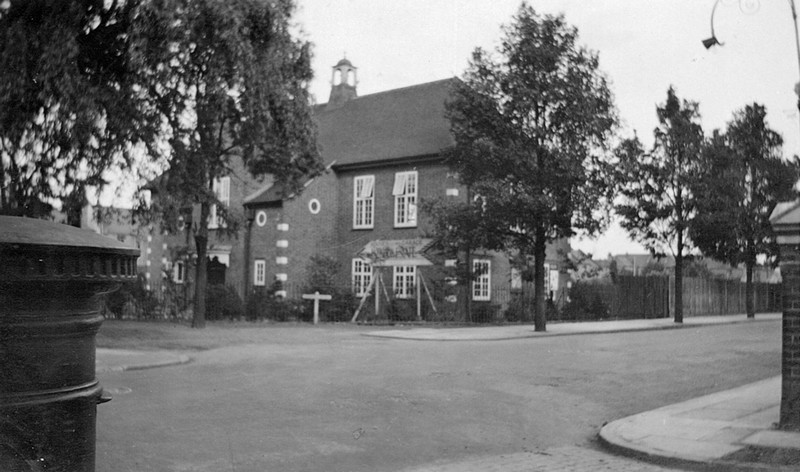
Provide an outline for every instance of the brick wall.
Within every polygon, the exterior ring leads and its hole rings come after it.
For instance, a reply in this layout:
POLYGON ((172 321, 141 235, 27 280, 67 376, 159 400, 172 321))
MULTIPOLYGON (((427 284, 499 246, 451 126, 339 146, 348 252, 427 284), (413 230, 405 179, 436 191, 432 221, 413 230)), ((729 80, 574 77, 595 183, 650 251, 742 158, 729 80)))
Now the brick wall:
POLYGON ((780 270, 783 282, 783 317, 782 340, 783 345, 782 354, 782 393, 780 417, 780 425, 782 429, 800 430, 800 255, 797 244, 782 244, 780 248, 781 254, 780 270))
POLYGON ((389 240, 422 238, 430 235, 431 224, 422 212, 418 212, 418 226, 409 228, 394 228, 394 212, 395 198, 392 194, 395 176, 397 172, 418 171, 418 201, 447 198, 447 189, 458 189, 459 199, 465 198, 465 190, 442 163, 427 163, 415 165, 389 166, 353 171, 338 172, 337 196, 340 203, 336 225, 336 233, 340 246, 337 252, 337 256, 342 264, 349 269, 351 261, 368 242, 374 240, 389 240), (372 229, 353 229, 353 220, 354 178, 366 175, 375 175, 374 194, 374 224, 372 229))
MULTIPOLYGON (((262 180, 253 178, 238 159, 233 159, 231 163, 230 186, 230 205, 228 211, 240 224, 240 230, 230 235, 221 230, 209 229, 208 250, 221 247, 230 248, 230 262, 225 274, 226 284, 236 288, 240 296, 244 296, 245 281, 244 258, 244 230, 246 222, 242 205, 243 199, 263 186, 262 180)), ((149 237, 144 236, 145 251, 150 250, 147 255, 145 272, 150 274, 149 279, 154 286, 162 281, 162 277, 172 277, 171 267, 178 254, 188 248, 195 254, 193 237, 190 227, 178 234, 165 234, 157 223, 150 228, 149 237)), ((187 263, 186 281, 194 280, 194 266, 187 263)), ((200 216, 199 205, 194 209, 192 217, 196 221, 200 216)))
POLYGON ((266 286, 270 287, 275 280, 282 280, 293 286, 304 283, 306 279, 306 267, 311 256, 315 254, 335 256, 336 243, 334 239, 337 214, 336 176, 329 172, 316 178, 308 184, 301 194, 267 207, 256 208, 256 222, 260 211, 267 215, 267 222, 262 228, 254 221, 251 237, 251 253, 248 286, 253 287, 253 267, 255 259, 264 259, 266 263, 266 286))

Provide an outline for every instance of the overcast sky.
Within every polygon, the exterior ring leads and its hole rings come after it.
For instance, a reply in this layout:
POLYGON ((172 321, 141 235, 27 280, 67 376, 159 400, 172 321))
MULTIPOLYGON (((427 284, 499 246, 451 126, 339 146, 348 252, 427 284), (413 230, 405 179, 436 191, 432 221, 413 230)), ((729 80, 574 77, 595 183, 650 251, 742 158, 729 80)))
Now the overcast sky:
MULTIPOLYGON (((636 131, 647 147, 652 146, 652 132, 657 124, 655 106, 665 101, 667 88, 673 84, 679 97, 698 102, 705 132, 725 127, 734 111, 754 102, 767 106, 769 124, 784 136, 784 155, 800 154, 800 125, 794 88, 800 77, 790 4, 788 0, 721 0, 714 16, 715 33, 724 46, 705 50, 700 41, 710 36, 713 0, 540 0, 528 2, 540 13, 564 14, 568 23, 578 27, 580 43, 599 53, 601 69, 608 75, 626 135, 636 131)), ((296 19, 304 37, 314 44, 312 91, 318 103, 328 102, 332 66, 345 56, 358 68, 358 94, 362 95, 462 75, 472 50, 479 46, 492 51, 501 37, 501 25, 509 22, 521 3, 517 0, 299 0, 296 19)), ((642 247, 630 241, 618 226, 596 240, 572 241, 574 246, 604 258, 608 253, 643 252, 642 247)))

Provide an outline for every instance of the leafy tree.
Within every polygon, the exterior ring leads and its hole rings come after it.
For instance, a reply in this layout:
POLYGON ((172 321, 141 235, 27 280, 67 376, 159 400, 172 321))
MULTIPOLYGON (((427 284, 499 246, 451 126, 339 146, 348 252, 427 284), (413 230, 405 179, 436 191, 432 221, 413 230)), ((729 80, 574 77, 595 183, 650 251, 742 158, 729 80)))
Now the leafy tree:
POLYGON ((132 73, 136 68, 128 54, 131 39, 128 33, 138 1, 79 0, 66 2, 30 0, 0 2, 0 213, 33 217, 49 217, 53 206, 63 206, 73 221, 86 200, 86 188, 100 188, 106 183, 104 173, 113 166, 129 167, 134 159, 134 151, 138 144, 152 141, 155 136, 154 121, 145 109, 138 106, 138 90, 132 73))
POLYGON ((697 213, 691 222, 690 235, 696 246, 705 254, 733 265, 744 264, 746 269, 746 309, 748 317, 754 317, 753 285, 753 272, 758 256, 765 256, 774 260, 778 255, 777 243, 769 221, 769 215, 777 202, 796 198, 794 186, 800 177, 800 162, 797 158, 790 162, 784 161, 781 155, 782 137, 767 125, 765 107, 755 103, 736 112, 724 135, 717 133, 709 139, 703 149, 703 171, 693 183, 692 191, 696 198, 697 213))
POLYGON ((674 322, 683 323, 682 304, 682 285, 684 258, 690 253, 691 245, 688 236, 688 224, 694 213, 695 204, 690 187, 691 177, 700 171, 699 156, 703 141, 703 132, 699 122, 698 103, 679 99, 671 86, 667 93, 666 102, 657 108, 659 125, 654 131, 655 142, 652 152, 645 153, 637 137, 624 140, 617 149, 620 166, 621 181, 620 192, 621 201, 616 207, 616 211, 622 218, 621 224, 633 238, 641 243, 657 256, 670 252, 675 258, 675 305, 674 322))
POLYGON ((493 222, 488 216, 482 198, 473 199, 468 195, 467 202, 455 202, 447 199, 423 200, 420 205, 421 210, 431 217, 433 224, 432 233, 436 240, 437 248, 450 257, 456 257, 458 262, 455 268, 448 270, 448 276, 453 276, 464 289, 461 299, 466 321, 472 321, 472 298, 469 288, 471 282, 481 275, 473 272, 471 261, 472 250, 479 248, 499 247, 502 243, 502 235, 492 229, 493 222))
POLYGON ((289 21, 294 10, 293 0, 235 0, 224 2, 213 0, 163 0, 144 4, 139 12, 133 35, 137 49, 133 52, 142 66, 138 80, 143 83, 149 105, 160 113, 168 154, 168 169, 154 184, 160 198, 154 200, 153 213, 159 215, 167 230, 174 230, 179 217, 188 208, 199 207, 199 216, 191 224, 197 259, 193 327, 205 326, 205 291, 207 280, 208 224, 212 206, 217 204, 218 214, 228 232, 235 232, 239 223, 235 215, 225 211, 214 190, 215 180, 228 174, 235 159, 241 159, 254 176, 270 174, 289 192, 300 191, 302 178, 320 171, 307 87, 312 75, 310 64, 310 45, 291 36, 289 21))
POLYGON ((545 249, 548 242, 573 235, 577 229, 593 232, 601 228, 605 220, 601 205, 609 199, 611 187, 603 150, 617 121, 612 99, 605 76, 600 72, 597 54, 577 44, 578 31, 566 23, 563 16, 540 15, 524 2, 510 24, 505 27, 497 59, 479 48, 475 50, 463 81, 456 84, 446 108, 456 146, 446 152, 446 162, 457 171, 460 179, 470 190, 471 196, 460 211, 444 216, 445 221, 438 226, 446 235, 459 234, 466 241, 481 243, 487 249, 494 249, 534 256, 535 330, 546 330, 544 282, 545 249))

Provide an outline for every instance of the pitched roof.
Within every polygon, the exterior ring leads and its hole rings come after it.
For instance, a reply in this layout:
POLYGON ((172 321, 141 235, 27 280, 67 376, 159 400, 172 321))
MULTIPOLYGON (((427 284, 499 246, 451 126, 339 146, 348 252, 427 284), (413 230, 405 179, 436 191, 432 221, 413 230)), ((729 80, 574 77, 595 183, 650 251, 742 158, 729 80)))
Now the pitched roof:
MULTIPOLYGON (((329 166, 334 165, 338 167, 407 158, 435 155, 445 148, 454 144, 448 120, 444 117, 444 105, 456 78, 451 78, 367 95, 355 98, 334 109, 326 109, 325 104, 314 106, 314 115, 318 128, 318 142, 324 162, 329 166)), ((283 199, 283 185, 270 183, 244 201, 249 206, 278 202, 283 199)))
POLYGON ((336 167, 393 159, 432 155, 453 144, 449 122, 444 115, 444 104, 450 93, 451 85, 457 79, 451 78, 358 97, 347 102, 335 109, 325 109, 320 106, 315 116, 318 127, 318 141, 323 159, 328 163, 336 161, 336 167))

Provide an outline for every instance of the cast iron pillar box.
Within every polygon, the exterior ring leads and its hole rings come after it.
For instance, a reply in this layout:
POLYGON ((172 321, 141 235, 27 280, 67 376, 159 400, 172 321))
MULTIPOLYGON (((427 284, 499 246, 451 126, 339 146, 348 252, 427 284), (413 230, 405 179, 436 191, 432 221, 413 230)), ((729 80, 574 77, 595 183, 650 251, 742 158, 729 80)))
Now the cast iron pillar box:
POLYGON ((769 218, 780 249, 780 266, 782 281, 783 324, 782 331, 782 387, 780 417, 780 429, 800 430, 800 201, 778 203, 769 218))
POLYGON ((0 216, 0 470, 79 472, 94 471, 96 406, 101 400, 102 390, 95 376, 95 336, 103 320, 98 308, 98 295, 113 289, 121 282, 135 279, 138 251, 111 238, 65 225, 34 219, 0 216))

